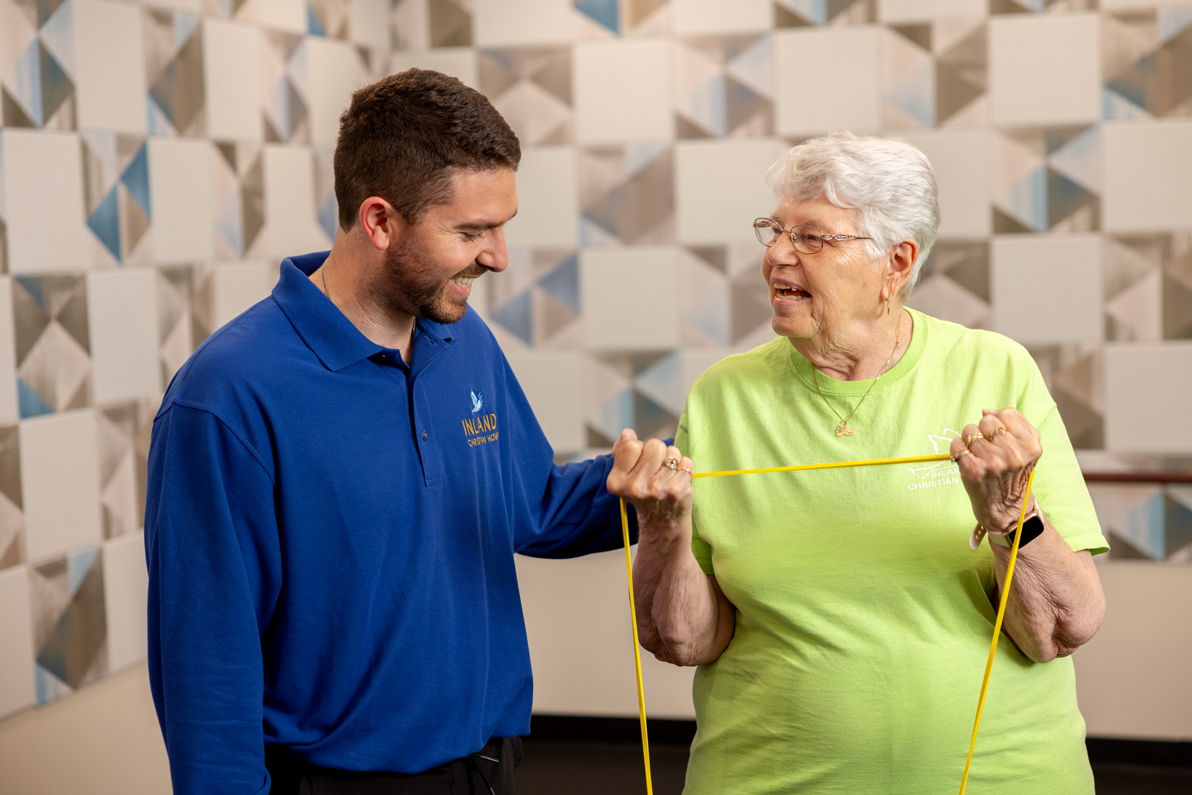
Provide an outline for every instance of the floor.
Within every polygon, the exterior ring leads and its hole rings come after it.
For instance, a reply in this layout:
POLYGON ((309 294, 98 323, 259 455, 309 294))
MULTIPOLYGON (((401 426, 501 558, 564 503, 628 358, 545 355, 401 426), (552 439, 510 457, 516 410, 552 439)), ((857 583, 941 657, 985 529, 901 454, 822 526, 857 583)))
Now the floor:
MULTIPOLYGON (((523 762, 517 771, 517 795, 619 795, 645 792, 641 747, 632 743, 610 742, 587 742, 526 738, 523 762)), ((1192 769, 1147 767, 1116 764, 1094 764, 1098 795, 1192 795, 1192 769)), ((652 791, 657 795, 679 795, 682 790, 688 750, 685 745, 651 743, 652 791)))

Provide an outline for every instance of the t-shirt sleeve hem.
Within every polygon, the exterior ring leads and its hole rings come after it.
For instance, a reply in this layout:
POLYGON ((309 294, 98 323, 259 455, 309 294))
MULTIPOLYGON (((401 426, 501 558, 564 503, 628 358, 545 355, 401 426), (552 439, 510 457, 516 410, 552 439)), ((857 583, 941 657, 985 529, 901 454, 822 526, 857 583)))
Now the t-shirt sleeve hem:
POLYGON ((1102 554, 1109 551, 1109 546, 1106 540, 1102 535, 1096 534, 1085 534, 1073 537, 1064 536, 1061 532, 1061 536, 1073 551, 1079 551, 1088 550, 1091 554, 1096 555, 1102 554))

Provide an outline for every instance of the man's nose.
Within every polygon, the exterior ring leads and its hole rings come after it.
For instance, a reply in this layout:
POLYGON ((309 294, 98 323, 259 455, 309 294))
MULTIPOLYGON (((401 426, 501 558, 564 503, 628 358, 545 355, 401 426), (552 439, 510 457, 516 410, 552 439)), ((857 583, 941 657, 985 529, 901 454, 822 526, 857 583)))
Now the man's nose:
POLYGON ((478 263, 495 272, 500 272, 506 269, 508 265, 508 252, 503 227, 498 227, 490 231, 492 242, 477 258, 478 263))

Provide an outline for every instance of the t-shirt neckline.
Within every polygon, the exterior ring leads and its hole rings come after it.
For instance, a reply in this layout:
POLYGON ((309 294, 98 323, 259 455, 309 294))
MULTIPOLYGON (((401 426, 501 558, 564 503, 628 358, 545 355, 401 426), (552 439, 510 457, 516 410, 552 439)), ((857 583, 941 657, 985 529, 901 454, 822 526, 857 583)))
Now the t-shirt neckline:
MULTIPOLYGON (((926 346, 928 331, 924 315, 916 310, 905 307, 912 320, 912 335, 909 349, 891 369, 880 376, 880 381, 874 386, 874 379, 847 381, 835 379, 822 373, 818 373, 818 388, 825 394, 844 396, 865 394, 872 386, 875 393, 889 388, 898 382, 915 368, 926 346)), ((790 361, 799 378, 810 391, 817 392, 816 379, 813 365, 786 338, 779 338, 789 351, 790 361)))

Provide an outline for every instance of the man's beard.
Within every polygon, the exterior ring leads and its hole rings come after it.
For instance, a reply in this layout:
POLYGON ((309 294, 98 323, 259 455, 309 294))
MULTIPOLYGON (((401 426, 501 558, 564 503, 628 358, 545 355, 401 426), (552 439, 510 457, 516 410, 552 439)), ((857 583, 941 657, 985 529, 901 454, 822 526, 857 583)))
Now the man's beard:
POLYGON ((466 315, 467 303, 452 303, 445 298, 446 289, 451 280, 435 284, 424 280, 426 271, 417 255, 410 253, 404 244, 386 252, 386 269, 393 285, 390 295, 391 302, 404 312, 439 324, 450 325, 458 322, 466 315))

